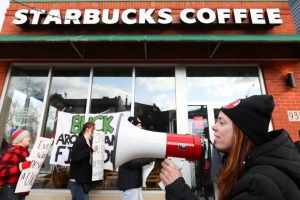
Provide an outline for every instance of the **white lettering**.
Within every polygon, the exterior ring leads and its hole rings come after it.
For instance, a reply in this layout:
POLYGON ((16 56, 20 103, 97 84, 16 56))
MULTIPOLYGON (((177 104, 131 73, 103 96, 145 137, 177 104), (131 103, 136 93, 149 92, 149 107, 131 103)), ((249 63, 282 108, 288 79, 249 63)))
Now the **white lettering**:
POLYGON ((137 22, 137 20, 136 19, 132 19, 132 20, 128 18, 129 13, 134 13, 135 15, 137 11, 135 10, 137 9, 127 9, 126 11, 125 9, 121 15, 121 17, 122 21, 126 24, 130 24, 128 25, 132 24, 136 24, 137 22))
POLYGON ((282 24, 283 22, 283 21, 280 16, 280 12, 279 8, 275 8, 273 9, 266 9, 267 14, 269 23, 272 24, 282 24))
POLYGON ((77 9, 67 9, 66 11, 64 24, 71 24, 71 22, 72 20, 74 24, 80 24, 80 20, 79 20, 81 16, 81 11, 77 9))
POLYGON ((250 12, 252 24, 266 24, 266 22, 263 16, 263 9, 250 9, 250 12))
POLYGON ((218 18, 218 22, 221 24, 225 24, 226 22, 225 18, 226 19, 230 19, 230 9, 217 9, 218 18))
POLYGON ((21 25, 27 23, 33 25, 43 24, 47 25, 51 23, 56 24, 64 24, 68 25, 72 24, 76 25, 81 24, 106 24, 114 24, 123 23, 128 25, 137 24, 171 24, 175 23, 194 24, 209 24, 213 23, 224 24, 268 24, 279 25, 283 23, 280 13, 280 8, 271 8, 263 9, 259 8, 249 9, 236 9, 222 8, 214 10, 209 8, 201 8, 198 10, 191 8, 182 9, 179 16, 172 16, 172 9, 166 8, 162 8, 157 11, 153 8, 146 9, 142 8, 140 10, 134 9, 126 9, 121 12, 120 9, 105 9, 101 10, 97 9, 85 9, 83 14, 80 9, 66 9, 65 15, 63 17, 59 9, 53 9, 48 12, 44 10, 33 10, 21 9, 15 12, 15 18, 12 22, 17 25, 21 25), (45 19, 43 18, 46 13, 45 19))
POLYGON ((188 13, 193 13, 194 15, 195 10, 190 8, 186 9, 185 9, 180 12, 180 18, 183 22, 188 24, 192 24, 196 23, 196 19, 195 18, 191 19, 190 19, 186 16, 188 16, 188 13))
POLYGON ((33 14, 33 18, 31 24, 37 25, 39 22, 40 15, 43 13, 45 13, 45 10, 39 10, 41 11, 34 10, 30 10, 30 14, 33 14))
POLYGON ((158 11, 158 15, 159 19, 158 18, 158 23, 163 24, 167 24, 171 23, 173 19, 171 15, 171 11, 173 10, 169 9, 165 8, 167 9, 161 9, 158 11))
POLYGON ((18 10, 15 14, 15 17, 18 19, 14 19, 13 22, 14 24, 19 25, 26 23, 28 19, 27 20, 27 15, 29 11, 26 9, 22 9, 18 10))
POLYGON ((100 11, 96 9, 85 9, 83 21, 83 24, 95 24, 99 23, 100 20, 99 15, 100 15, 100 11))
POLYGON ((50 10, 43 24, 47 25, 48 24, 51 22, 54 22, 56 24, 62 24, 62 22, 60 10, 56 9, 52 9, 54 10, 50 10))
POLYGON ((146 12, 146 9, 140 9, 139 14, 139 24, 145 24, 146 22, 146 21, 150 24, 155 24, 155 22, 152 17, 152 15, 155 9, 151 8, 152 9, 148 9, 146 12))
POLYGON ((116 24, 119 20, 119 9, 114 9, 113 12, 111 19, 109 19, 109 9, 104 9, 103 11, 102 18, 102 22, 105 24, 116 24))
POLYGON ((233 10, 234 14, 235 23, 237 24, 241 24, 244 20, 245 19, 247 18, 247 10, 245 9, 235 9, 233 10))
POLYGON ((214 11, 208 8, 204 8, 200 9, 197 13, 197 18, 201 23, 208 24, 213 23, 216 19, 216 15, 214 11), (206 13, 210 16, 206 19, 205 17, 204 19, 204 13, 206 13))

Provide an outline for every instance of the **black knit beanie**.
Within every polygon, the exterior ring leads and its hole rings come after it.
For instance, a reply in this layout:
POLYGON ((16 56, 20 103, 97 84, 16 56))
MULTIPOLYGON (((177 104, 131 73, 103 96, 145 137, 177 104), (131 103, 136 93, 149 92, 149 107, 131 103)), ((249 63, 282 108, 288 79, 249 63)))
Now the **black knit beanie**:
POLYGON ((140 122, 141 124, 141 120, 139 118, 130 116, 128 119, 128 121, 134 125, 135 126, 139 124, 140 122))
POLYGON ((273 100, 273 96, 269 95, 255 95, 248 98, 243 99, 239 99, 233 102, 222 107, 220 110, 233 121, 234 124, 246 135, 257 145, 261 145, 267 142, 271 139, 268 134, 268 130, 271 117, 273 111, 275 106, 275 104, 273 100))

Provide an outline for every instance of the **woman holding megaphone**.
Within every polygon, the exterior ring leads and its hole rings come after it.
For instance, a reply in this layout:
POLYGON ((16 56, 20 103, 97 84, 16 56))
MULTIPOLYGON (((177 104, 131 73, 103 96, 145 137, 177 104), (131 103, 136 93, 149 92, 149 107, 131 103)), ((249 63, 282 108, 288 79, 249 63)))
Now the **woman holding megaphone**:
MULTIPOLYGON (((222 200, 259 200, 263 199, 270 200, 299 200, 300 194, 300 155, 288 133, 284 129, 268 132, 268 129, 272 113, 275 105, 272 96, 268 95, 257 95, 244 99, 240 99, 222 107, 219 114, 217 123, 211 126, 215 133, 215 138, 214 145, 220 151, 225 152, 227 158, 222 164, 218 176, 217 184, 220 196, 215 199, 222 200)), ((198 200, 184 180, 181 173, 175 165, 169 159, 165 159, 162 163, 162 168, 160 177, 165 186, 167 200, 198 200)))

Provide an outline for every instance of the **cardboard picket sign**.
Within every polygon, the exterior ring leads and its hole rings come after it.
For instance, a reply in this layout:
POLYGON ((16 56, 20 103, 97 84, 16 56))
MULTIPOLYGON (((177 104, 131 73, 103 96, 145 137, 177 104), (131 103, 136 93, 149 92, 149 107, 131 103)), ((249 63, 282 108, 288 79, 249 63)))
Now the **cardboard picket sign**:
POLYGON ((22 170, 21 174, 18 181, 16 188, 15 193, 26 192, 30 191, 32 187, 46 157, 48 153, 53 142, 53 138, 49 139, 50 138, 38 137, 29 156, 27 160, 32 162, 29 168, 22 170))
POLYGON ((93 134, 93 146, 95 145, 99 146, 98 147, 97 151, 93 153, 93 157, 92 164, 93 168, 92 169, 92 181, 102 180, 103 179, 104 167, 104 154, 105 150, 104 143, 105 145, 104 138, 104 132, 95 130, 93 134))

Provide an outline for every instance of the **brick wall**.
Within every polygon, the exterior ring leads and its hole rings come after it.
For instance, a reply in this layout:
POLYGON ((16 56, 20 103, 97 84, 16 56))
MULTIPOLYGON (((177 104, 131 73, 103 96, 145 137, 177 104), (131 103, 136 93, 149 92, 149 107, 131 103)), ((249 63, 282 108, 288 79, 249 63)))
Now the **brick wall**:
POLYGON ((262 67, 267 93, 273 95, 276 105, 273 115, 274 128, 277 129, 283 128, 287 130, 293 139, 294 140, 300 140, 298 134, 300 130, 300 122, 295 122, 289 121, 287 113, 288 110, 296 110, 300 111, 300 62, 277 61, 275 62, 268 62, 262 63, 262 67), (297 88, 291 89, 285 84, 286 74, 293 71, 297 85, 297 88))
MULTIPOLYGON (((9 65, 9 63, 7 62, 1 62, 0 60, 0 94, 2 94, 3 89, 5 81, 6 78, 9 65)), ((1 99, 1 95, 0 97, 1 99)))
POLYGON ((49 28, 50 29, 39 30, 35 28, 30 30, 29 29, 25 30, 13 24, 14 15, 17 10, 22 9, 30 9, 28 8, 16 3, 10 3, 10 6, 7 12, 1 34, 7 35, 26 34, 70 34, 74 35, 83 34, 139 34, 186 34, 184 33, 191 34, 295 34, 296 31, 293 20, 288 3, 289 2, 60 2, 62 3, 54 2, 46 2, 44 3, 25 3, 28 5, 36 8, 37 9, 46 9, 47 12, 51 9, 60 9, 63 15, 65 13, 65 9, 79 9, 83 10, 88 8, 93 9, 105 9, 103 8, 112 9, 117 8, 122 10, 130 8, 140 9, 141 8, 154 8, 157 10, 163 8, 168 8, 172 9, 172 14, 178 14, 184 8, 193 8, 196 10, 206 7, 214 10, 218 8, 232 8, 230 9, 239 8, 279 8, 281 11, 281 17, 283 20, 283 24, 267 30, 260 29, 254 30, 251 28, 244 29, 230 28, 200 28, 199 27, 192 29, 180 26, 179 28, 159 28, 155 30, 149 27, 146 31, 144 28, 136 28, 136 26, 131 26, 135 28, 119 28, 118 26, 114 26, 108 30, 107 28, 101 28, 100 24, 98 29, 94 31, 77 28, 75 34, 74 31, 67 28, 57 29, 56 30, 49 28))

